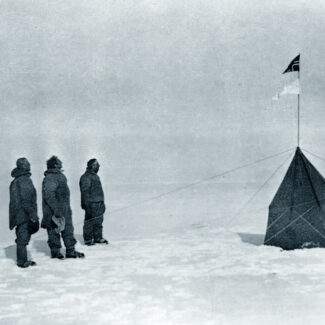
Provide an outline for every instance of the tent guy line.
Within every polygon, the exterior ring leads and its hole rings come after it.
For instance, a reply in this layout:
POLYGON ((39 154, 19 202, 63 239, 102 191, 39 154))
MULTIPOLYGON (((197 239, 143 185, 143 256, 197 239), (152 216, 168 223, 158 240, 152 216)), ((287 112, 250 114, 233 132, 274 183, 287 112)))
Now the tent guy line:
MULTIPOLYGON (((165 192, 153 197, 137 202, 133 204, 122 207, 111 211, 109 215, 138 206, 161 198, 189 188, 205 182, 207 182, 216 178, 221 177, 247 167, 249 167, 271 159, 282 155, 293 150, 295 148, 291 146, 291 148, 269 156, 259 159, 251 163, 245 164, 215 175, 200 180, 177 188, 168 192, 165 192)), ((32 238, 36 239, 40 238, 46 234, 41 234, 32 238)), ((76 226, 84 222, 83 221, 75 223, 76 226)), ((290 155, 291 157, 291 152, 290 155)))
MULTIPOLYGON (((306 204, 311 203, 317 202, 317 200, 312 200, 308 201, 297 204, 292 205, 288 207, 283 208, 279 208, 279 210, 284 210, 285 213, 288 209, 289 209, 293 207, 301 206, 306 204)), ((257 209, 246 211, 252 213, 263 211, 267 208, 268 208, 268 206, 264 206, 264 207, 257 209)), ((319 203, 320 202, 325 200, 325 197, 320 198, 322 199, 318 199, 319 203)), ((324 159, 320 157, 315 155, 318 158, 324 161, 325 163, 325 159, 324 159)), ((302 149, 307 152, 308 152, 306 149, 302 149)), ((311 155, 312 153, 309 152, 311 155)))
POLYGON ((232 224, 232 223, 245 208, 257 195, 264 187, 273 177, 284 165, 291 157, 292 155, 292 151, 286 158, 273 172, 264 182, 258 189, 249 199, 232 217, 226 224, 226 228, 229 228, 232 224))
MULTIPOLYGON (((318 199, 318 201, 316 200, 312 200, 297 204, 284 208, 282 209, 284 210, 281 215, 270 224, 267 228, 267 230, 273 226, 288 210, 293 208, 296 207, 301 206, 312 203, 316 202, 320 202, 325 200, 325 198, 321 198, 323 199, 318 199)), ((281 208, 278 209, 281 210, 281 208)))
POLYGON ((294 223, 298 220, 300 219, 304 219, 303 216, 305 215, 314 208, 316 207, 314 206, 313 206, 308 209, 308 210, 303 212, 302 214, 298 215, 298 217, 293 220, 283 228, 264 242, 265 245, 267 243, 284 231, 288 228, 294 223))
MULTIPOLYGON (((284 210, 284 212, 293 207, 301 206, 309 203, 313 203, 318 201, 320 202, 325 200, 325 197, 322 198, 317 200, 312 200, 304 202, 297 204, 292 205, 288 207, 283 208, 279 208, 279 210, 284 210)), ((268 205, 266 206, 265 206, 261 208, 253 210, 249 210, 246 212, 253 213, 263 211, 267 208, 268 208, 269 205, 268 205)))
POLYGON ((313 229, 323 238, 325 239, 325 236, 320 232, 308 221, 304 218, 302 216, 302 220, 304 221, 313 229))
POLYGON ((311 152, 304 148, 302 148, 302 150, 308 153, 321 160, 325 162, 325 159, 311 152))
POLYGON ((289 148, 289 149, 267 157, 254 161, 254 162, 239 166, 224 172, 200 180, 183 186, 179 187, 175 189, 144 200, 135 203, 124 207, 113 210, 108 214, 112 214, 118 212, 149 202, 175 193, 189 188, 211 180, 216 178, 221 177, 236 171, 259 163, 276 157, 293 150, 295 148, 289 148))

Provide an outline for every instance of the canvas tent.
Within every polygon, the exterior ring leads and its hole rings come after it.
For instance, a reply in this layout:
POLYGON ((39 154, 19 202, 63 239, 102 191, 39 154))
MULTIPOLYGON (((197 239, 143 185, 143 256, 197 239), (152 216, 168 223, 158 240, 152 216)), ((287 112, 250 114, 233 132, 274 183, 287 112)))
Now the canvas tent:
POLYGON ((269 212, 268 223, 264 243, 266 245, 278 246, 284 249, 292 249, 313 246, 325 247, 325 184, 325 180, 322 176, 305 156, 298 146, 297 148, 294 157, 278 190, 269 207, 269 212))

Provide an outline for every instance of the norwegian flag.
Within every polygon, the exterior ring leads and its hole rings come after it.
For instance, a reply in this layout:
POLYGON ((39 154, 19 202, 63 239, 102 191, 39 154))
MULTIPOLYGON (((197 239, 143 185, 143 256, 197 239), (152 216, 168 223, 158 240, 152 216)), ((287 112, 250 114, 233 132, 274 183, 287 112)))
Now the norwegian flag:
POLYGON ((296 71, 300 71, 300 54, 298 54, 298 56, 294 58, 287 68, 283 73, 284 75, 284 73, 296 71))

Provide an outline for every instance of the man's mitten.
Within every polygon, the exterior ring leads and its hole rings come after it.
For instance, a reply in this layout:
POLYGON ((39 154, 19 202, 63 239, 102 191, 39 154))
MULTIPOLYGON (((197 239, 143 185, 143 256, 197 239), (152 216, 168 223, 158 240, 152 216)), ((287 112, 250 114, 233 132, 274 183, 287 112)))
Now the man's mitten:
POLYGON ((40 225, 38 217, 34 218, 31 218, 28 222, 28 230, 30 234, 31 235, 36 233, 37 232, 38 232, 40 225))
POLYGON ((62 232, 65 228, 65 218, 63 217, 59 217, 53 216, 52 219, 54 223, 57 227, 56 226, 55 230, 58 234, 62 232))

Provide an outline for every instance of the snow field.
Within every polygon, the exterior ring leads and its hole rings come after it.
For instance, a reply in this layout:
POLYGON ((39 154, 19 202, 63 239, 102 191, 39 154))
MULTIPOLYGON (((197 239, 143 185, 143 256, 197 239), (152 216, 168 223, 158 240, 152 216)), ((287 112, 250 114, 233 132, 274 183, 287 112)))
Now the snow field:
POLYGON ((29 252, 38 265, 32 268, 20 269, 15 265, 15 245, 5 245, 1 251, 0 324, 191 324, 306 324, 312 322, 318 324, 325 320, 324 303, 325 299, 324 262, 324 254, 322 249, 309 249, 286 252, 274 247, 261 246, 264 237, 260 234, 237 233, 201 225, 195 225, 183 231, 165 232, 149 237, 112 238, 109 246, 99 245, 88 247, 78 244, 78 249, 86 253, 85 260, 51 260, 45 238, 32 240, 29 246, 29 252))

